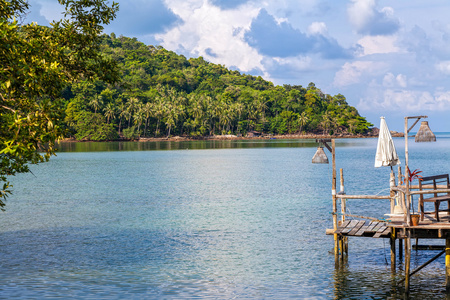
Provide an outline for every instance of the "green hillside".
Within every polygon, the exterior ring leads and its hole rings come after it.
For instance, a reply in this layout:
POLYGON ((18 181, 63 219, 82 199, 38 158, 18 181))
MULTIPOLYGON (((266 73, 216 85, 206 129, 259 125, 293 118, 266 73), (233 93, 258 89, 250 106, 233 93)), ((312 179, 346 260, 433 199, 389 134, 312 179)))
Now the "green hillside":
POLYGON ((123 136, 127 138, 180 136, 197 137, 226 134, 245 134, 249 131, 256 131, 273 134, 314 133, 339 134, 344 133, 356 134, 365 133, 371 125, 354 107, 348 105, 345 97, 340 94, 333 96, 322 93, 312 82, 305 88, 299 85, 276 86, 260 77, 243 74, 220 65, 207 62, 202 57, 189 59, 161 47, 147 46, 134 38, 120 37, 111 34, 102 36, 102 51, 105 56, 109 56, 119 63, 122 75, 120 84, 111 85, 99 80, 93 82, 83 81, 75 83, 65 89, 64 93, 66 114, 65 121, 69 135, 79 140, 112 140, 123 136))

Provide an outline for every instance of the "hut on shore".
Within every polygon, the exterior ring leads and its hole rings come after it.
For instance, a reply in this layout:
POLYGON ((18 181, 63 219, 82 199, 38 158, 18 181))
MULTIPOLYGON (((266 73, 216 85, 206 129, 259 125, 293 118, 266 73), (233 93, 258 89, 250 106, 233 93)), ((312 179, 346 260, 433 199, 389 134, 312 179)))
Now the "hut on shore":
POLYGON ((259 137, 261 136, 261 132, 255 131, 249 131, 246 136, 249 137, 259 137))

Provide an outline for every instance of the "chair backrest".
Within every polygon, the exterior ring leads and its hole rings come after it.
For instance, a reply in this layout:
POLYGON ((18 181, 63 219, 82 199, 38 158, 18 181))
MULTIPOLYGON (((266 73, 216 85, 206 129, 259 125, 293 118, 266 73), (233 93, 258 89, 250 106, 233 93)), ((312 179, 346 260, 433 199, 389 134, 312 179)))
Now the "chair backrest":
MULTIPOLYGON (((430 185, 432 185, 433 189, 436 190, 438 185, 445 185, 447 189, 450 188, 449 179, 449 175, 447 174, 441 174, 443 175, 438 175, 423 177, 419 180, 419 189, 422 190, 426 187, 430 185)), ((420 199, 423 199, 423 194, 420 194, 420 199)), ((434 196, 436 197, 439 195, 436 193, 434 193, 434 196)), ((450 192, 446 193, 450 195, 450 192)))

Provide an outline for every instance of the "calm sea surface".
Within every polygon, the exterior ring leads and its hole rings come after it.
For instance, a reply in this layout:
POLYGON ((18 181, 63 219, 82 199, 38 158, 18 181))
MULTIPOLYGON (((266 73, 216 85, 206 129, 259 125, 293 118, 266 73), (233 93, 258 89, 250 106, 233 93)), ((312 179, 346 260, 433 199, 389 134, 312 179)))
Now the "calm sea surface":
MULTIPOLYGON (((0 299, 76 298, 91 299, 332 299, 402 299, 402 290, 394 284, 403 277, 403 265, 399 264, 397 274, 391 274, 389 240, 351 237, 348 264, 336 270, 332 253, 333 237, 325 235, 325 228, 331 228, 331 165, 313 165, 311 161, 316 149, 315 140, 257 140, 259 141, 111 143, 72 143, 60 145, 61 152, 47 163, 31 167, 33 174, 22 174, 12 179, 14 194, 7 200, 7 211, 0 214, 0 299)), ((336 141, 337 168, 344 168, 345 186, 347 194, 388 194, 390 168, 373 168, 377 139, 341 139, 336 141)), ((410 168, 423 170, 424 176, 450 172, 450 134, 440 134, 436 143, 409 144, 410 168)), ((412 297, 419 299, 445 299, 444 258, 442 257, 412 277, 412 297)), ((352 214, 383 218, 389 209, 389 202, 382 200, 350 200, 347 205, 352 214)), ((437 253, 430 251, 413 252, 412 265, 413 270, 437 253)), ((395 139, 400 158, 404 164, 404 138, 395 139)))

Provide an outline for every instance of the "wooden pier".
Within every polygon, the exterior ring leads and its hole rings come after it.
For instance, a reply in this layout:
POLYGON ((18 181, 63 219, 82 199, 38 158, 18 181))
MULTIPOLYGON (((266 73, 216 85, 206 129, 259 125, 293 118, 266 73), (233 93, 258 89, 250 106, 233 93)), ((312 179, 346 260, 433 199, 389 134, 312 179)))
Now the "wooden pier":
POLYGON ((440 221, 438 222, 433 218, 430 217, 426 218, 417 225, 413 226, 408 225, 403 221, 401 216, 390 218, 385 221, 365 220, 353 220, 338 221, 337 229, 327 229, 326 234, 335 236, 337 241, 338 249, 336 249, 336 263, 339 264, 348 253, 348 237, 386 238, 390 240, 391 256, 391 271, 396 272, 396 259, 397 253, 396 244, 398 244, 398 254, 399 260, 403 260, 403 254, 404 252, 405 274, 405 278, 400 281, 399 284, 405 284, 405 289, 408 294, 411 282, 410 277, 444 254, 445 254, 446 275, 446 287, 447 293, 450 293, 450 215, 441 213, 439 215, 440 221), (413 271, 410 270, 411 252, 412 248, 415 250, 442 250, 437 255, 413 271), (438 239, 445 240, 445 245, 418 245, 419 239, 438 239), (416 244, 411 248, 411 239, 416 239, 416 244))
MULTIPOLYGON (((335 142, 331 139, 332 147, 326 147, 332 152, 332 196, 333 210, 332 214, 333 228, 326 230, 326 234, 334 236, 334 247, 335 261, 337 266, 345 261, 344 257, 348 255, 348 249, 349 237, 386 238, 390 240, 391 256, 391 271, 396 273, 396 262, 397 250, 396 246, 398 243, 398 255, 401 261, 404 257, 405 277, 397 284, 404 284, 406 294, 408 296, 411 282, 410 277, 444 254, 446 275, 445 281, 447 294, 450 294, 450 185, 448 181, 444 184, 434 182, 427 185, 411 185, 408 175, 403 175, 400 165, 398 169, 398 178, 391 170, 389 195, 350 195, 345 193, 343 169, 340 169, 340 192, 336 191, 335 142), (387 218, 376 218, 372 216, 354 216, 347 213, 346 203, 347 199, 373 199, 390 201, 390 211, 386 212, 387 218), (411 259, 411 239, 416 239, 416 249, 428 249, 432 246, 417 247, 418 239, 436 239, 445 240, 445 246, 438 247, 441 251, 434 257, 415 270, 410 271, 411 259), (416 203, 417 207, 412 206, 412 195, 419 195, 421 199, 430 199, 428 206, 435 209, 424 213, 424 202, 416 203), (422 213, 422 220, 412 218, 412 212, 422 213), (448 203, 443 212, 439 205, 442 201, 448 203)), ((430 176, 426 179, 443 178, 449 178, 444 175, 430 176)))

